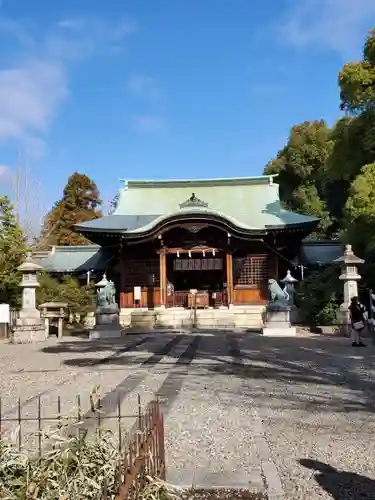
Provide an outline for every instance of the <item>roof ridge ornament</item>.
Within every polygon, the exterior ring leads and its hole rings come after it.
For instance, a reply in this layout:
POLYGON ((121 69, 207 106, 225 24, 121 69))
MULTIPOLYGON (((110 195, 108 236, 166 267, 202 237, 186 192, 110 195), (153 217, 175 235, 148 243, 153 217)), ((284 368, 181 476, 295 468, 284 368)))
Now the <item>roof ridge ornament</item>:
POLYGON ((193 192, 190 198, 184 202, 180 204, 179 205, 180 208, 197 207, 202 207, 207 208, 209 204, 196 197, 195 193, 193 192))

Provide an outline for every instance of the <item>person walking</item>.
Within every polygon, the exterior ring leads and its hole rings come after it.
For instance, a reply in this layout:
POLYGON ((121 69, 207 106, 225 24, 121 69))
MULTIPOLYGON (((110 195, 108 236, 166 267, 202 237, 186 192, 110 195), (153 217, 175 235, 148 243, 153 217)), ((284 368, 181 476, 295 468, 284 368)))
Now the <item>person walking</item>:
POLYGON ((351 324, 351 329, 352 347, 365 347, 366 345, 360 341, 360 333, 364 330, 365 326, 365 314, 366 310, 364 306, 360 303, 358 297, 352 297, 350 306, 349 307, 350 316, 351 324))

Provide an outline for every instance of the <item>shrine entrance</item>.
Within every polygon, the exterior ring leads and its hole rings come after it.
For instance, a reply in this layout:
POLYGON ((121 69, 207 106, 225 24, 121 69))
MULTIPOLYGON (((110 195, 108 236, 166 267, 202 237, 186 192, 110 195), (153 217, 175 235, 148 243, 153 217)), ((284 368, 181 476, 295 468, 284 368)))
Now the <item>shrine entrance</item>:
POLYGON ((170 307, 217 307, 223 305, 227 305, 225 255, 221 252, 214 249, 199 251, 188 251, 182 254, 179 251, 174 254, 169 254, 166 262, 167 278, 167 305, 170 307))

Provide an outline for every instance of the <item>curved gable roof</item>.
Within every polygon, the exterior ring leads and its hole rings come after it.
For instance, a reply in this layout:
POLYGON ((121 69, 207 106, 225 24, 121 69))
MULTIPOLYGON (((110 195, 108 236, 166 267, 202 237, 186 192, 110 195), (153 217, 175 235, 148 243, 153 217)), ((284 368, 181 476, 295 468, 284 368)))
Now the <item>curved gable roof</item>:
POLYGON ((279 228, 316 222, 316 218, 290 212, 283 210, 280 203, 278 185, 273 182, 273 176, 227 179, 202 179, 185 181, 181 180, 169 181, 129 181, 120 191, 118 206, 113 214, 78 225, 76 229, 83 232, 97 232, 102 231, 132 235, 141 234, 152 230, 164 221, 174 218, 191 216, 204 217, 215 217, 226 221, 229 225, 244 231, 264 231, 270 228, 279 228))

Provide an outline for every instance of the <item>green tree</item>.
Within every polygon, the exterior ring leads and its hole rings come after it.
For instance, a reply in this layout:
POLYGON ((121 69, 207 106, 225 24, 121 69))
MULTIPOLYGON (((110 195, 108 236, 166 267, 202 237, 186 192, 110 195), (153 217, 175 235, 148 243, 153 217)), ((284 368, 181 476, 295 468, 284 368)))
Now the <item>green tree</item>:
POLYGON ((86 238, 76 233, 73 228, 74 224, 82 223, 102 216, 101 208, 102 202, 100 197, 98 188, 94 181, 86 175, 76 172, 70 176, 64 189, 62 199, 56 202, 53 208, 46 216, 37 246, 40 248, 45 248, 55 245, 82 245, 90 243, 86 238))
POLYGON ((20 278, 17 268, 25 258, 27 250, 26 238, 20 226, 17 221, 12 204, 7 196, 2 196, 0 199, 0 302, 6 302, 13 306, 18 305, 20 298, 19 284, 20 278))
POLYGON ((365 166, 361 169, 361 173, 357 176, 351 185, 348 198, 345 207, 345 220, 346 236, 347 240, 355 246, 356 250, 362 254, 370 251, 375 250, 375 206, 374 202, 375 188, 375 162, 365 166))
POLYGON ((94 304, 94 296, 95 290, 93 285, 80 285, 79 281, 74 277, 70 276, 64 276, 61 281, 60 281, 43 272, 39 274, 39 280, 40 286, 37 292, 37 301, 39 305, 45 302, 55 301, 67 303, 69 308, 72 312, 83 313, 93 308, 94 304))
POLYGON ((375 104, 375 29, 373 29, 368 36, 365 42, 363 50, 363 59, 358 62, 350 62, 344 66, 342 70, 339 74, 339 80, 341 104, 341 109, 349 112, 353 114, 357 114, 374 108, 375 104))
POLYGON ((368 110, 355 117, 345 117, 339 120, 335 125, 332 130, 331 138, 333 142, 333 149, 328 161, 328 166, 329 174, 332 178, 352 182, 359 173, 363 166, 375 160, 375 110, 368 110))
POLYGON ((330 138, 330 131, 324 120, 310 122, 307 121, 292 127, 287 143, 283 149, 278 153, 277 157, 269 162, 264 171, 265 175, 278 174, 278 182, 280 186, 280 198, 286 208, 303 214, 319 217, 321 221, 316 235, 324 236, 329 234, 332 223, 325 198, 327 185, 326 163, 332 149, 332 142, 330 138))
MULTIPOLYGON (((362 167, 375 161, 375 31, 372 31, 366 40, 363 51, 363 60, 359 62, 351 62, 345 65, 339 75, 339 79, 341 103, 341 108, 350 114, 338 120, 332 130, 331 137, 333 148, 327 163, 328 174, 334 189, 333 193, 327 197, 327 204, 333 218, 340 220, 345 218, 344 209, 348 197, 351 184, 361 172, 362 167)), ((344 227, 346 220, 342 220, 344 227)))
POLYGON ((342 299, 342 287, 339 280, 340 269, 336 266, 329 266, 314 270, 309 273, 305 280, 300 282, 297 287, 296 294, 296 304, 301 310, 304 315, 304 319, 306 323, 312 326, 321 325, 319 326, 336 324, 337 309, 342 299))

